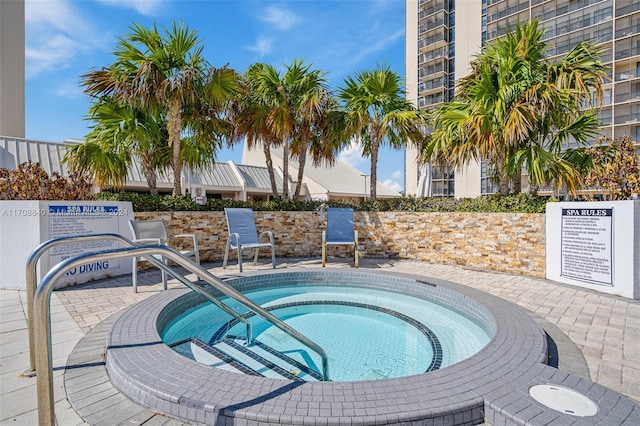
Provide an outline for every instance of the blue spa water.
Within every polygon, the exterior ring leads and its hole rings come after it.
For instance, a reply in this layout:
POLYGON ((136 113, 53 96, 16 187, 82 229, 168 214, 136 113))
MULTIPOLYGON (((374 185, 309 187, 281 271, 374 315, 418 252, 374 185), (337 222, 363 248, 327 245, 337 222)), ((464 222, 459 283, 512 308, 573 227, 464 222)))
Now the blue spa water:
MULTIPOLYGON (((492 337, 477 324, 466 317, 439 304, 399 293, 353 287, 324 285, 320 286, 297 286, 272 288, 245 293, 248 297, 265 308, 287 304, 320 301, 324 303, 298 305, 271 310, 273 314, 321 346, 328 354, 332 381, 371 380, 405 376, 424 373, 433 362, 434 354, 432 341, 415 325, 403 319, 409 317, 428 328, 439 343, 441 355, 440 368, 456 363, 473 355, 488 343, 492 337)), ((170 344, 194 337, 206 343, 231 318, 210 302, 197 306, 177 317, 162 332, 163 342, 170 344)), ((321 372, 321 358, 314 352, 257 316, 251 316, 254 338, 321 372)), ((227 332, 231 335, 245 336, 245 326, 239 322, 227 332)), ((221 299, 240 313, 247 313, 246 308, 232 300, 221 299)))

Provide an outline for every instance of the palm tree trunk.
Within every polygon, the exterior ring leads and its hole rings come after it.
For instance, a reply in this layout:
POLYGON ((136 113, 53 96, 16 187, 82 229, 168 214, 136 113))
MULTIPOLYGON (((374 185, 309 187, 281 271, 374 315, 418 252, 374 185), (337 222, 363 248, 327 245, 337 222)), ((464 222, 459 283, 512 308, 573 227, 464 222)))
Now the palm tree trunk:
POLYGON ((508 195, 509 193, 509 179, 504 176, 498 176, 499 194, 502 195, 508 195))
POLYGON ((517 172, 512 178, 512 192, 515 194, 522 192, 521 174, 517 172))
POLYGON ((289 161, 289 152, 288 139, 283 144, 283 200, 289 199, 288 183, 289 179, 288 163, 289 161))
POLYGON ((262 148, 263 146, 263 151, 265 156, 265 160, 269 175, 273 197, 276 198, 278 197, 278 190, 275 178, 275 174, 273 166, 273 162, 270 151, 270 143, 263 141, 262 148))
POLYGON ((376 191, 377 187, 376 182, 377 184, 377 165, 379 149, 379 145, 378 141, 371 141, 371 161, 370 184, 370 202, 372 203, 376 201, 377 193, 376 191))
POLYGON ((499 195, 509 195, 509 188, 511 180, 506 172, 504 160, 501 156, 495 159, 495 171, 498 182, 499 190, 499 195))
POLYGON ((306 162, 307 150, 307 144, 304 142, 300 148, 299 160, 299 164, 296 189, 295 190, 294 200, 298 201, 300 194, 301 188, 304 175, 304 170, 306 162))
POLYGON ((149 187, 151 195, 158 195, 157 184, 157 179, 156 174, 152 165, 152 163, 149 157, 145 155, 141 155, 141 164, 143 173, 145 177, 146 182, 149 187))
POLYGON ((181 174, 182 166, 180 157, 181 145, 180 140, 181 126, 180 99, 171 99, 169 106, 169 114, 167 126, 169 135, 169 144, 173 149, 172 167, 173 169, 173 195, 178 196, 182 195, 181 180, 181 174))
POLYGON ((528 192, 530 196, 535 197, 537 196, 539 185, 535 184, 532 180, 529 180, 529 190, 528 192))

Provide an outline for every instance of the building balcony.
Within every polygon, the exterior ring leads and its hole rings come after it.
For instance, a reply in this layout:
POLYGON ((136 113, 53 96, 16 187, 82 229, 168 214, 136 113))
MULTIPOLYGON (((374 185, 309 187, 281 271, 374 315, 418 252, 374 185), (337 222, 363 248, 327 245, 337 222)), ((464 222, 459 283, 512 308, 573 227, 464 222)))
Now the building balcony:
POLYGON ((616 60, 620 60, 636 56, 640 56, 640 46, 634 46, 636 47, 622 48, 620 49, 616 48, 615 57, 616 60))
POLYGON ((425 2, 422 7, 422 9, 419 13, 419 17, 425 17, 436 13, 442 11, 448 11, 448 2, 442 1, 435 4, 432 2, 425 2))
POLYGON ((616 125, 623 124, 640 122, 640 111, 637 112, 628 114, 616 114, 614 120, 614 124, 616 125))
POLYGON ((614 79, 616 82, 632 80, 637 78, 640 77, 637 72, 631 71, 633 70, 630 70, 626 71, 621 71, 615 74, 615 78, 614 79))
POLYGON ((426 87, 422 90, 419 91, 420 95, 425 97, 437 95, 437 94, 442 93, 443 95, 447 92, 448 88, 443 83, 439 85, 434 85, 427 87, 426 87))
POLYGON ((615 98, 615 102, 616 104, 628 102, 632 101, 636 101, 640 100, 640 91, 631 91, 633 92, 628 93, 630 92, 620 94, 616 93, 615 98))
POLYGON ((626 5, 622 6, 616 8, 616 16, 620 17, 621 16, 633 13, 634 12, 640 11, 640 2, 635 1, 631 1, 631 3, 626 5))

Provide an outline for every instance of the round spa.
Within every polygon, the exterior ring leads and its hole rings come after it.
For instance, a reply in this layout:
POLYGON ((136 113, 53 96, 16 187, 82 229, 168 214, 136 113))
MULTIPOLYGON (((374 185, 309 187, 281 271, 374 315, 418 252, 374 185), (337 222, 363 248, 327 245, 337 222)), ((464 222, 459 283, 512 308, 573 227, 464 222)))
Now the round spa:
POLYGON ((108 339, 107 368, 114 384, 136 402, 176 418, 199 424, 344 424, 378 424, 419 423, 432 419, 460 419, 456 424, 477 424, 483 422, 483 393, 510 383, 509 374, 519 375, 543 361, 546 354, 544 333, 520 309, 495 297, 447 282, 421 277, 368 271, 303 269, 245 274, 227 279, 227 283, 316 344, 327 354, 325 362, 318 352, 235 301, 210 291, 237 313, 232 316, 194 292, 184 289, 166 291, 131 308, 116 321, 108 339))

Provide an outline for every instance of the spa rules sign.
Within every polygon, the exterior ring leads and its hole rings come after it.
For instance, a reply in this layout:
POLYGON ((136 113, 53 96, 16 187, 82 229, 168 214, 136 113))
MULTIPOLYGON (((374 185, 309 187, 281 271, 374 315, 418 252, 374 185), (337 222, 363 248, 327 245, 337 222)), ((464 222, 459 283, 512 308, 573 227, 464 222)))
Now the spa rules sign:
POLYGON ((588 208, 562 208, 561 235, 561 276, 574 279, 602 285, 613 285, 613 208, 592 209, 588 208))
POLYGON ((617 201, 587 202, 551 202, 547 204, 545 216, 545 261, 546 279, 586 288, 600 292, 618 295, 630 298, 640 299, 640 200, 621 200, 617 201))
MULTIPOLYGON (((124 230, 120 229, 119 222, 120 216, 127 216, 127 209, 117 205, 80 204, 53 204, 48 205, 49 238, 117 232, 124 235, 124 230)), ((54 265, 68 258, 79 254, 117 248, 119 247, 119 243, 113 240, 88 241, 63 244, 54 247, 49 251, 50 265, 54 265)), ((67 276, 86 273, 107 274, 107 270, 121 267, 118 260, 103 261, 82 265, 67 272, 67 276)))

